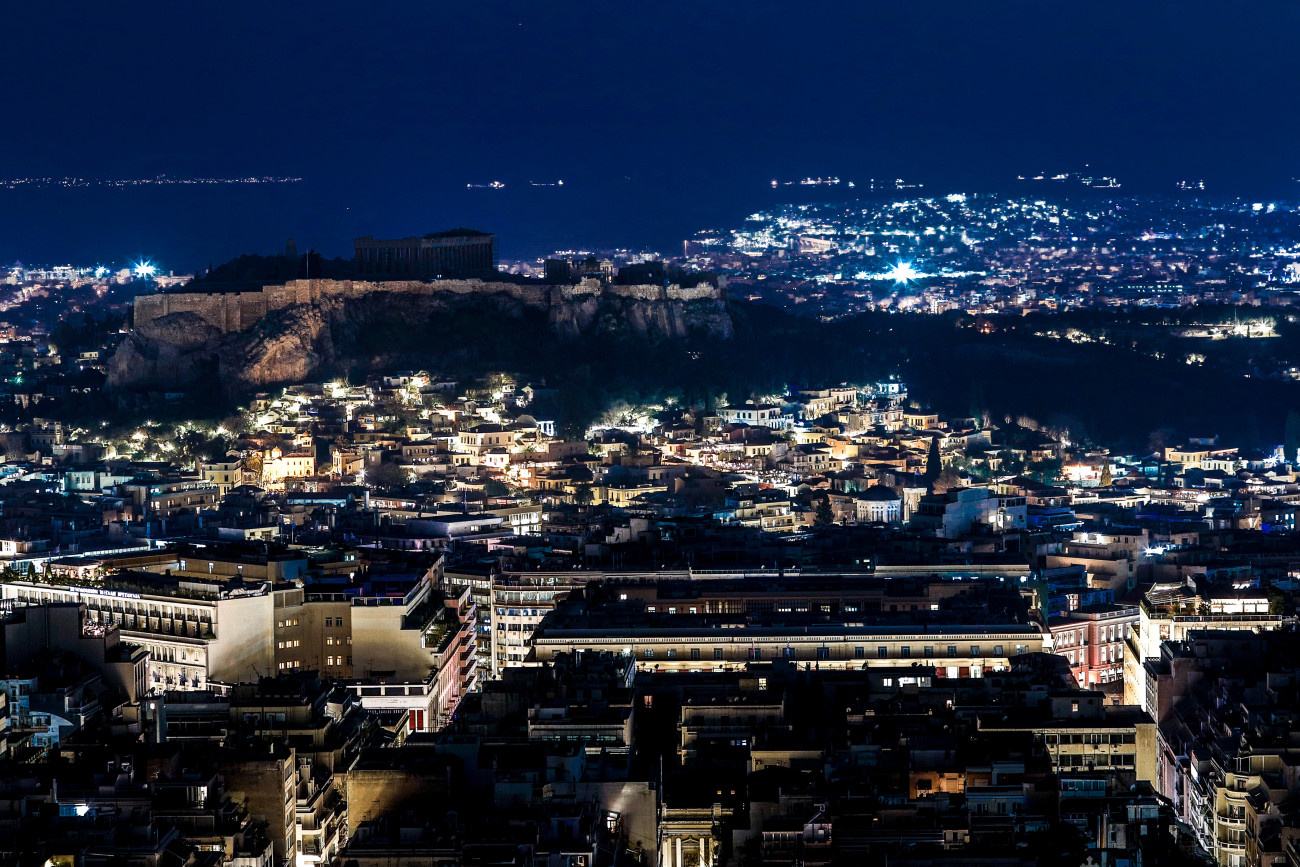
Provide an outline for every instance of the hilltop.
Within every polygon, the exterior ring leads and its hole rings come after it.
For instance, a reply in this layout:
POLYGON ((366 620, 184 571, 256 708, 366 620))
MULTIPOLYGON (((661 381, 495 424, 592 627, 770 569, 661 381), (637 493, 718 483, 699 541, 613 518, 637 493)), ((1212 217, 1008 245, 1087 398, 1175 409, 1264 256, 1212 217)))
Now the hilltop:
POLYGON ((697 285, 617 285, 586 279, 574 285, 478 280, 378 281, 311 279, 288 281, 244 291, 175 291, 136 298, 132 332, 121 342, 109 364, 108 387, 115 390, 178 389, 215 375, 229 394, 336 374, 358 367, 371 370, 440 353, 449 348, 470 352, 474 341, 450 334, 454 347, 430 345, 429 337, 450 317, 472 320, 485 327, 478 340, 492 341, 502 326, 524 326, 522 334, 577 343, 594 337, 619 338, 651 345, 665 342, 728 341, 735 332, 724 290, 704 282, 697 285))

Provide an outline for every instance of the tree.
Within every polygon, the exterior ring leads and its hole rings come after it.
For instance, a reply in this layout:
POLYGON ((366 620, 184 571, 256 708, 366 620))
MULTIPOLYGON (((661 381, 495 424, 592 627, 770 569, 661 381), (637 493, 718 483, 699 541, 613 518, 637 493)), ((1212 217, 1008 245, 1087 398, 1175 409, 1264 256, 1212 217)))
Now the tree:
POLYGON ((1268 603, 1268 613, 1271 615, 1286 615, 1288 607, 1288 597, 1282 590, 1276 587, 1270 587, 1266 592, 1268 603))
POLYGON ((973 419, 981 419, 988 414, 988 400, 984 400, 984 381, 972 377, 971 384, 970 407, 970 414, 973 419))
POLYGON ((233 414, 224 418, 220 423, 220 427, 233 434, 238 435, 246 432, 248 428, 248 424, 246 418, 241 414, 233 414))
POLYGON ((394 462, 384 462, 365 470, 365 480, 370 486, 379 488, 394 487, 406 484, 409 480, 407 471, 394 462))
POLYGON ((939 477, 942 471, 942 463, 939 444, 939 439, 936 434, 931 440, 926 466, 925 477, 928 482, 932 482, 939 477))
POLYGON ((1063 464, 1061 458, 1051 458, 1032 462, 1028 465, 1027 474, 1032 478, 1044 484, 1054 484, 1060 475, 1063 464))
POLYGON ((931 487, 934 493, 946 493, 949 491, 964 487, 966 480, 954 470, 949 468, 944 470, 931 482, 931 487))
POLYGON ((1284 433, 1284 457, 1286 461, 1293 463, 1297 461, 1297 453, 1300 449, 1300 413, 1293 409, 1286 414, 1284 433))
POLYGON ((816 526, 831 526, 834 522, 834 513, 828 496, 820 499, 816 507, 814 521, 816 526))
POLYGON ((577 505, 585 507, 593 501, 594 497, 590 484, 581 484, 576 487, 574 494, 574 501, 577 505))
POLYGON ((1100 487, 1110 487, 1113 481, 1110 462, 1108 459, 1103 465, 1099 482, 1100 487))
POLYGON ((260 484, 263 479, 264 463, 262 453, 253 450, 245 459, 245 468, 248 474, 260 484))
POLYGON ((1256 449, 1260 447, 1261 443, 1260 427, 1256 414, 1252 413, 1247 413, 1244 420, 1244 426, 1242 434, 1242 439, 1247 449, 1256 449))
POLYGON ((1003 449, 997 454, 1001 460, 1000 473, 1004 475, 1020 475, 1025 469, 1026 464, 1013 449, 1003 449))
POLYGON ((1148 451, 1152 453, 1159 453, 1163 454, 1163 450, 1170 445, 1173 439, 1175 432, 1173 428, 1167 427, 1162 427, 1150 432, 1147 445, 1148 451))

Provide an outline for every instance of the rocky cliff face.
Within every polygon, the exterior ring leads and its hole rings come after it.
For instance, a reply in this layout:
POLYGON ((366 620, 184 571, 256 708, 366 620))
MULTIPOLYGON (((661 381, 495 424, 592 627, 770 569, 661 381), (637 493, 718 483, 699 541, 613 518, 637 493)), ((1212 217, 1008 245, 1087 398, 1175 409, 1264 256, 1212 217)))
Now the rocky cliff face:
POLYGON ((108 387, 122 390, 183 388, 201 379, 214 376, 231 393, 325 377, 359 364, 370 369, 420 354, 424 332, 442 316, 467 317, 478 324, 474 331, 491 335, 492 323, 504 320, 536 321, 539 329, 563 340, 578 341, 588 337, 613 336, 645 341, 724 340, 733 336, 732 320, 721 292, 709 288, 607 287, 594 292, 591 286, 515 287, 510 284, 483 284, 474 291, 438 291, 437 285, 367 284, 359 291, 349 284, 343 292, 335 285, 314 288, 310 303, 291 303, 271 310, 244 330, 225 330, 213 322, 225 322, 221 295, 171 296, 159 316, 158 304, 120 345, 109 363, 108 387))

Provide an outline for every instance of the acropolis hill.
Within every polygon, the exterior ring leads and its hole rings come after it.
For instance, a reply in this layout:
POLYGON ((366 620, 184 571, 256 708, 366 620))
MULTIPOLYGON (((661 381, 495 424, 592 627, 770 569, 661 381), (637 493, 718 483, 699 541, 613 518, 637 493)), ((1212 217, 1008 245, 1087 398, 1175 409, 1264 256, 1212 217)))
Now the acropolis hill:
POLYGON ((382 364, 386 359, 367 354, 361 336, 371 327, 419 329, 437 316, 470 311, 481 316, 536 320, 559 338, 575 340, 595 334, 618 334, 650 341, 731 338, 732 324, 723 290, 704 282, 696 286, 616 285, 593 279, 563 285, 471 279, 382 281, 304 279, 238 292, 179 291, 139 296, 135 302, 133 331, 118 348, 110 363, 108 385, 114 388, 177 387, 203 376, 217 375, 231 390, 302 381, 336 369, 344 363, 382 364))

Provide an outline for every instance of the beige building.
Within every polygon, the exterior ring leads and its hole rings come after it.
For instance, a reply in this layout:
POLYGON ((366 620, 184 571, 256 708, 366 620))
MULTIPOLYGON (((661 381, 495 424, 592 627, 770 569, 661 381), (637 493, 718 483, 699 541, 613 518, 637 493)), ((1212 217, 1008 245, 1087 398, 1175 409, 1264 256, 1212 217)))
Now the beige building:
POLYGON ((145 519, 164 519, 183 514, 195 514, 201 510, 214 508, 221 498, 218 487, 205 479, 193 478, 179 478, 139 481, 120 485, 118 489, 122 496, 130 501, 137 515, 145 519))
POLYGON ((308 478, 316 474, 316 462, 314 454, 307 452, 294 452, 284 453, 277 447, 270 450, 263 458, 263 484, 269 487, 281 485, 287 480, 293 479, 308 478))
POLYGON ((297 781, 295 749, 273 741, 255 753, 251 750, 223 756, 220 762, 220 771, 231 787, 229 793, 232 800, 244 803, 251 817, 266 823, 266 832, 272 843, 277 864, 295 863, 298 852, 298 833, 296 817, 296 797, 297 781))
POLYGON ((1155 722, 1142 708, 1129 705, 1104 705, 1102 693, 1084 693, 1052 697, 1051 721, 981 723, 981 732, 1020 731, 1030 730, 1051 761, 1054 772, 1059 775, 1098 773, 1115 773, 1132 776, 1133 780, 1155 784, 1157 776, 1157 739, 1155 722))
POLYGON ((460 431, 453 446, 454 462, 457 466, 478 466, 484 463, 483 456, 495 449, 504 449, 507 453, 514 450, 516 439, 522 431, 491 423, 479 425, 473 429, 460 431))
POLYGON ((231 461, 209 462, 202 462, 199 467, 200 473, 205 481, 217 488, 220 497, 224 497, 233 488, 243 484, 243 461, 237 459, 231 461))
POLYGON ((410 712, 410 728, 415 731, 433 731, 447 722, 464 695, 473 690, 477 682, 476 610, 467 587, 445 593, 435 588, 432 569, 404 597, 364 596, 290 588, 275 591, 274 650, 276 673, 315 669, 325 677, 349 681, 364 707, 371 710, 402 710, 410 712))
POLYGON ((119 629, 122 641, 142 646, 151 652, 145 686, 151 690, 180 690, 209 688, 209 682, 227 684, 242 680, 252 680, 275 670, 270 628, 273 606, 270 583, 247 584, 208 578, 178 578, 154 581, 152 576, 134 573, 112 579, 100 587, 51 585, 30 578, 0 582, 0 598, 21 605, 84 603, 88 623, 119 629))

